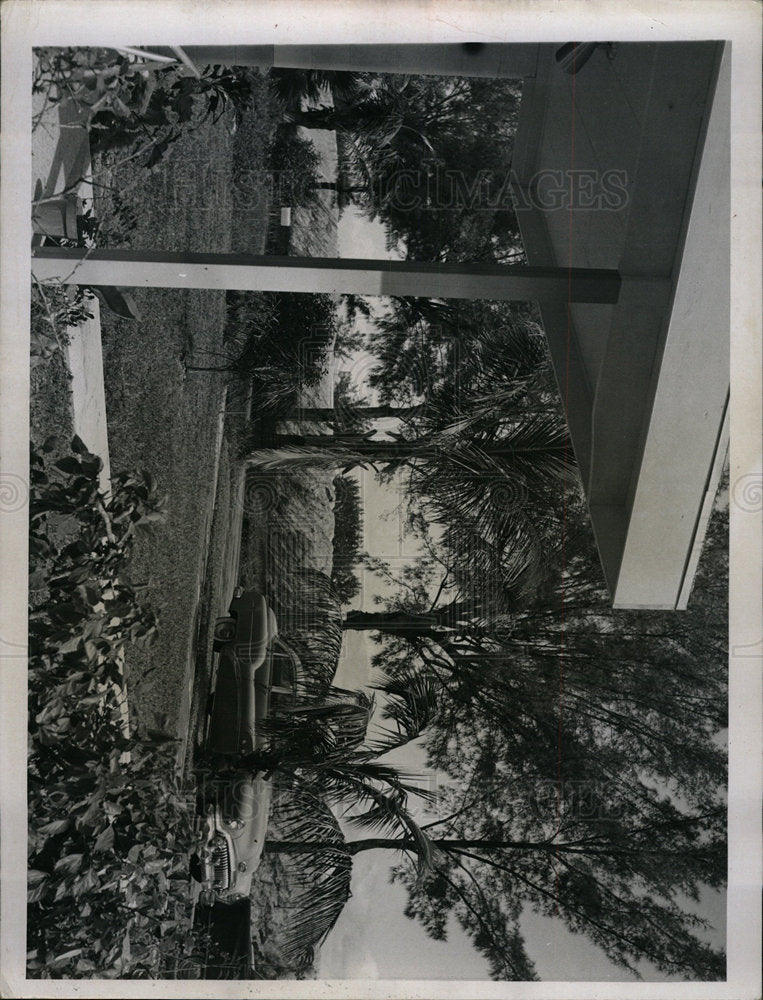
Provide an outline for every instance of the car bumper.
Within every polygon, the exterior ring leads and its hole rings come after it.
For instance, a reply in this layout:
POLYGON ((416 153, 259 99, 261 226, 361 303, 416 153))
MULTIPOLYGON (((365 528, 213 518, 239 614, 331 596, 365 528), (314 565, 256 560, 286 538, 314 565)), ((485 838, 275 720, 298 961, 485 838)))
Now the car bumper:
POLYGON ((207 832, 203 860, 205 882, 218 896, 221 901, 231 901, 250 895, 253 874, 259 865, 263 853, 270 812, 272 789, 270 782, 258 777, 231 783, 223 794, 223 799, 208 807, 206 816, 207 832))

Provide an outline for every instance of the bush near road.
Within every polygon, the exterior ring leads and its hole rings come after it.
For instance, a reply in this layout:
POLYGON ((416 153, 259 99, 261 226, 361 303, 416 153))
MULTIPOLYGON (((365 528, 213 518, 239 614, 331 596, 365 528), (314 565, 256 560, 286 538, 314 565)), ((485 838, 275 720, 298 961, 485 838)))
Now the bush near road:
POLYGON ((154 614, 122 574, 137 537, 163 516, 151 479, 140 473, 116 476, 108 499, 99 490, 98 474, 102 464, 75 436, 70 454, 56 460, 61 443, 51 441, 30 456, 30 570, 38 599, 30 607, 27 969, 31 978, 196 978, 209 943, 193 927, 193 894, 189 891, 188 858, 198 839, 194 810, 195 798, 176 776, 172 741, 159 732, 127 736, 120 711, 122 692, 120 657, 128 644, 150 645, 156 633, 154 614))

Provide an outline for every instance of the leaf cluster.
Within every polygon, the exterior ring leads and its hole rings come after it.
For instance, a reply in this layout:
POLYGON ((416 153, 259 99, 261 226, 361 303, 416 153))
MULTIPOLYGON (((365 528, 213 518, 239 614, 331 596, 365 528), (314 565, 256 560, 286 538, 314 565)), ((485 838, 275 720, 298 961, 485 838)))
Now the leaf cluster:
POLYGON ((189 75, 183 65, 143 62, 131 55, 104 48, 37 49, 34 90, 45 94, 49 102, 72 100, 80 108, 81 123, 89 132, 91 150, 96 153, 120 148, 145 153, 141 164, 149 170, 159 164, 169 148, 184 132, 208 119, 216 121, 231 107, 239 117, 250 103, 250 85, 246 73, 220 66, 208 67, 198 76, 189 75))
POLYGON ((340 99, 331 119, 338 134, 341 166, 362 193, 356 196, 370 217, 380 219, 386 226, 388 247, 404 246, 408 259, 441 260, 505 259, 521 252, 519 232, 509 190, 510 165, 520 97, 516 81, 365 74, 352 102, 340 99))
POLYGON ((340 328, 335 303, 331 296, 320 293, 287 294, 274 292, 251 292, 229 291, 226 296, 225 354, 210 366, 187 366, 189 370, 229 372, 251 380, 260 411, 272 419, 293 409, 302 389, 315 385, 322 378, 327 362, 327 354, 340 328))
MULTIPOLYGON (((377 619, 385 643, 373 663, 389 676, 383 687, 391 696, 383 714, 393 726, 405 728, 407 718, 426 719, 425 740, 429 765, 450 780, 441 787, 439 818, 426 829, 441 864, 424 883, 417 872, 401 867, 395 875, 409 891, 409 911, 433 934, 444 933, 452 913, 490 961, 493 976, 512 978, 501 936, 515 934, 517 915, 506 909, 508 899, 565 922, 574 933, 584 933, 616 963, 638 975, 643 960, 670 974, 705 979, 724 977, 724 953, 704 942, 707 925, 688 904, 710 888, 723 890, 726 875, 725 754, 716 737, 726 723, 726 667, 723 613, 711 614, 707 592, 723 602, 723 533, 714 522, 688 619, 613 611, 592 567, 592 552, 571 549, 563 578, 514 614, 484 617, 484 609, 459 603, 460 622, 449 622, 435 610, 417 612, 427 627, 385 632, 385 611, 377 619)), ((403 587, 391 605, 402 609, 409 595, 403 587)), ((516 951, 516 970, 525 967, 516 951)))
POLYGON ((127 735, 122 718, 122 656, 127 642, 151 643, 156 629, 155 617, 123 574, 135 536, 163 517, 154 483, 144 474, 118 474, 107 497, 99 489, 101 461, 74 437, 70 454, 56 459, 57 442, 50 440, 30 458, 30 564, 34 603, 30 611, 29 660, 28 887, 27 930, 29 975, 35 978, 149 977, 199 974, 205 943, 195 929, 188 893, 188 856, 197 840, 194 799, 183 786, 176 771, 174 742, 164 734, 127 735))
POLYGON ((93 317, 88 308, 93 294, 81 286, 76 287, 71 296, 63 286, 47 285, 43 287, 36 283, 32 285, 30 324, 30 364, 33 369, 49 361, 52 356, 63 349, 68 342, 67 328, 80 325, 93 317))

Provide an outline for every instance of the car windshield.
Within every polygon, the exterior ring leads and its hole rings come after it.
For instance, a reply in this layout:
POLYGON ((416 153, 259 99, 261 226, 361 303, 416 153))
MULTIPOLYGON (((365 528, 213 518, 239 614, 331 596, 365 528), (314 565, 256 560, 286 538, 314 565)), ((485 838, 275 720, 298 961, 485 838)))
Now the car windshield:
POLYGON ((272 667, 270 691, 271 695, 271 710, 275 710, 292 705, 295 699, 296 677, 296 667, 294 655, 277 639, 273 641, 272 656, 272 667))

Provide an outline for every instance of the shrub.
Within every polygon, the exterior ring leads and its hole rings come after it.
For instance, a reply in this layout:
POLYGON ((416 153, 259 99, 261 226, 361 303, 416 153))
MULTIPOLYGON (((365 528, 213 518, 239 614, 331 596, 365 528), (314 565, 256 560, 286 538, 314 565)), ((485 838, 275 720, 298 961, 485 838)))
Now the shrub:
POLYGON ((159 163, 169 148, 184 132, 210 117, 215 121, 231 106, 239 118, 251 101, 250 73, 218 66, 207 67, 199 77, 189 75, 182 65, 170 63, 161 68, 147 68, 133 57, 107 48, 46 48, 36 50, 34 91, 45 94, 46 100, 72 99, 85 114, 84 122, 89 132, 92 153, 116 149, 145 153, 143 166, 151 168, 159 163))
POLYGON ((63 349, 68 343, 66 328, 82 324, 93 315, 88 310, 89 301, 95 297, 87 288, 75 287, 70 298, 65 287, 58 285, 42 285, 33 283, 31 295, 30 333, 30 364, 33 369, 49 360, 55 354, 63 349))
POLYGON ((287 579, 268 580, 268 595, 272 602, 284 636, 299 657, 307 685, 314 691, 324 690, 331 685, 338 666, 343 637, 341 603, 331 580, 327 575, 319 571, 297 566, 290 551, 290 540, 288 536, 281 540, 281 550, 285 558, 279 563, 271 560, 272 565, 285 566, 287 579))
POLYGON ((273 173, 274 189, 278 191, 280 203, 293 206, 311 204, 315 199, 315 186, 318 181, 321 161, 312 141, 299 135, 293 125, 282 124, 276 130, 274 140, 268 155, 268 166, 273 173))
POLYGON ((188 873, 188 856, 196 845, 195 794, 183 786, 175 765, 175 747, 165 734, 126 735, 120 714, 122 680, 120 657, 126 643, 150 644, 157 628, 153 613, 141 603, 140 591, 123 576, 135 534, 163 517, 153 482, 144 474, 117 475, 108 498, 98 490, 101 463, 75 436, 71 453, 55 461, 53 439, 30 457, 30 568, 38 593, 44 590, 44 603, 30 611, 27 949, 29 975, 36 978, 105 977, 147 978, 197 975, 206 944, 203 934, 193 928, 188 873))
POLYGON ((226 340, 238 353, 226 369, 252 379, 254 394, 260 413, 272 418, 284 415, 296 405, 301 389, 317 384, 323 374, 327 354, 337 335, 339 326, 334 299, 326 294, 228 291, 226 299, 227 309, 226 340))

